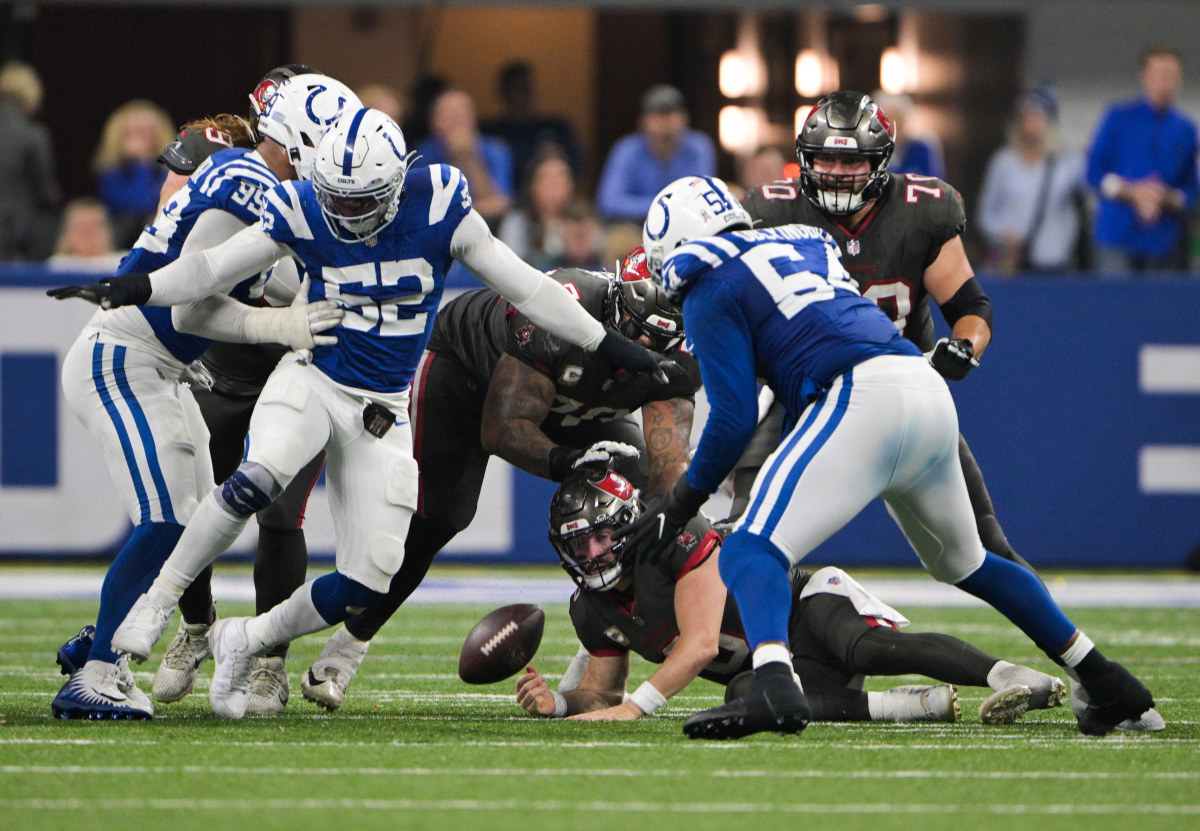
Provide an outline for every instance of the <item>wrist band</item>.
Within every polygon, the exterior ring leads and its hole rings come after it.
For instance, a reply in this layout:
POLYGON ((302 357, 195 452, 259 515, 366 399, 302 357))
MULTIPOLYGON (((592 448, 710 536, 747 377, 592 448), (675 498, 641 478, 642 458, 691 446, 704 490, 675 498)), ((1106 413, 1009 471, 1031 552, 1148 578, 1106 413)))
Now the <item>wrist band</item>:
POLYGON ((549 717, 554 718, 564 718, 568 712, 568 705, 564 696, 556 690, 552 690, 551 694, 555 704, 555 712, 549 717))
POLYGON ((666 699, 649 681, 645 681, 628 697, 647 715, 651 715, 667 703, 666 699))
POLYGON ((1122 179, 1118 174, 1112 173, 1108 173, 1103 176, 1100 183, 1100 190, 1103 195, 1110 199, 1117 199, 1121 192, 1124 183, 1122 179))

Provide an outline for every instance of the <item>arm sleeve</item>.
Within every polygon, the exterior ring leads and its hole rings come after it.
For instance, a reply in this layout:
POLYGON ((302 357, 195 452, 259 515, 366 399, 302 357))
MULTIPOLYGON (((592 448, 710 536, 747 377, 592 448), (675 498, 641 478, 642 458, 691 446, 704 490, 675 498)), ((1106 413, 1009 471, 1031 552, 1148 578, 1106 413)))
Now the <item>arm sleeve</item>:
POLYGON ((226 294, 242 280, 265 269, 282 256, 288 253, 288 249, 270 238, 259 225, 245 228, 214 248, 183 257, 150 274, 152 296, 146 305, 173 306, 214 294, 226 294))
POLYGON ((247 227, 245 222, 232 214, 220 209, 209 209, 200 214, 181 247, 181 256, 214 248, 247 227))
POLYGON ((551 333, 588 351, 595 351, 606 333, 602 324, 590 316, 566 289, 554 280, 517 257, 507 245, 492 236, 481 216, 473 209, 460 223, 451 240, 451 254, 486 285, 499 293, 531 320, 551 333))
POLYGON ((241 342, 245 341, 243 325, 245 318, 254 309, 226 295, 212 295, 184 304, 173 306, 172 311, 172 323, 178 331, 224 342, 241 342))
POLYGON ((732 471, 754 432, 758 417, 757 390, 751 331, 732 290, 723 284, 700 283, 691 290, 684 300, 685 326, 692 350, 700 362, 701 373, 710 411, 687 474, 689 484, 706 493, 714 493, 727 475, 732 471))

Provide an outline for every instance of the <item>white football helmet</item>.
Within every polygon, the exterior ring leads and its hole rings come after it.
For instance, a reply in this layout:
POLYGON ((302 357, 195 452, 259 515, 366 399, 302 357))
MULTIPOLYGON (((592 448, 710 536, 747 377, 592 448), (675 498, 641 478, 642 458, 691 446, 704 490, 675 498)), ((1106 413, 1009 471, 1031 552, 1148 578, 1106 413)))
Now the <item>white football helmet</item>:
POLYGON ((329 76, 313 74, 300 74, 284 80, 266 102, 257 122, 257 130, 260 135, 274 140, 284 147, 299 180, 311 178, 317 145, 325 132, 343 112, 357 110, 363 107, 358 97, 345 85, 329 76))
MULTIPOLYGON (((671 183, 656 195, 648 212, 643 229, 643 244, 646 254, 648 270, 653 278, 661 279, 663 262, 673 250, 688 241, 738 229, 749 229, 754 221, 722 180, 712 177, 691 176, 682 178, 671 183)), ((680 299, 667 284, 667 294, 672 301, 678 303, 680 299)))
POLYGON ((345 112, 323 136, 317 148, 313 177, 314 189, 327 225, 336 237, 348 243, 368 240, 394 219, 410 159, 402 131, 391 118, 379 110, 360 108, 345 112))

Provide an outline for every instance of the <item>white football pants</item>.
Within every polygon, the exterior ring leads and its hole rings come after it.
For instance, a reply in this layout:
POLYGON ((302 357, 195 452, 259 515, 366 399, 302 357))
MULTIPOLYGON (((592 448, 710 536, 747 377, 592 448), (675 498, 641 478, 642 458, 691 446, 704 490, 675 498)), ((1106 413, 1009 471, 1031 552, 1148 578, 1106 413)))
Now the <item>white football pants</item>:
POLYGON ((836 380, 826 394, 811 404, 761 469, 750 494, 750 505, 736 527, 770 540, 794 564, 861 512, 870 501, 880 496, 928 571, 939 581, 955 584, 976 571, 986 554, 980 541, 958 455, 958 422, 953 400, 944 381, 921 356, 881 356, 867 360, 836 380))

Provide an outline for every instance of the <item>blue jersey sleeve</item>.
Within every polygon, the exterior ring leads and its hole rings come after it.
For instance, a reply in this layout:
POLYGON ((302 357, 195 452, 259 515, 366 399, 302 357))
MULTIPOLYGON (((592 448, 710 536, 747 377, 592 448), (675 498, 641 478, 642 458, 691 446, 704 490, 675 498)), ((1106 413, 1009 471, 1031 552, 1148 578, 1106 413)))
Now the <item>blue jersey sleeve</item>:
POLYGON ((699 361, 704 388, 710 407, 710 412, 687 474, 691 486, 707 493, 713 493, 734 467, 757 427, 757 386, 752 334, 732 286, 721 281, 699 281, 686 295, 683 303, 685 326, 691 350, 699 361))

